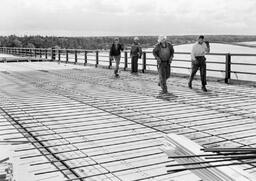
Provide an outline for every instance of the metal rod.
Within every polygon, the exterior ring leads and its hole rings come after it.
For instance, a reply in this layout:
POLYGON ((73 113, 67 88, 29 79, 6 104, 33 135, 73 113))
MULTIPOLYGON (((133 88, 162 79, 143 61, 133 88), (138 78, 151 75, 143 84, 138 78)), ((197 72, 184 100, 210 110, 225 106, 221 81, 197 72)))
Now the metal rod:
POLYGON ((0 164, 9 160, 9 157, 5 158, 0 160, 0 164))
MULTIPOLYGON (((224 155, 226 156, 222 158, 224 158, 229 156, 230 155, 240 155, 243 153, 215 153, 213 154, 206 154, 190 155, 185 155, 171 156, 167 157, 171 159, 187 158, 202 157, 206 157, 204 158, 209 157, 213 157, 217 156, 216 157, 224 155)), ((253 153, 247 153, 247 155, 256 155, 253 153)))
POLYGON ((202 151, 209 152, 256 152, 256 148, 205 148, 201 149, 202 151))
MULTIPOLYGON (((31 136, 34 140, 38 141, 38 142, 41 146, 45 146, 37 139, 39 138, 37 138, 32 134, 21 124, 16 120, 7 112, 1 107, 0 106, 1 111, 7 115, 10 119, 18 125, 19 125, 19 127, 23 128, 25 132, 31 136)), ((59 160, 59 158, 55 155, 57 154, 52 153, 50 149, 46 148, 45 149, 48 153, 48 154, 52 156, 56 159, 59 160)), ((68 170, 76 177, 79 177, 79 175, 71 169, 68 170)), ((69 168, 69 165, 68 165, 64 162, 60 160, 60 162, 64 167, 69 168)), ((63 172, 56 166, 56 168, 60 171, 65 175, 67 175, 63 172)))
MULTIPOLYGON (((111 171, 112 172, 102 173, 104 172, 97 174, 84 177, 77 177, 80 178, 86 178, 102 175, 104 175, 108 173, 114 174, 113 173, 128 171, 131 170, 131 168, 124 168, 126 169, 122 169, 111 171)), ((147 167, 151 166, 155 166, 156 165, 168 163, 168 161, 161 161, 163 162, 155 163, 154 163, 146 165, 147 167)), ((35 173, 35 175, 39 175, 43 174, 56 172, 56 170, 51 170, 53 171, 47 171, 43 172, 35 173)), ((84 167, 87 167, 87 165, 80 165, 82 166, 72 167, 72 169, 84 167)), ((138 169, 146 166, 134 166, 132 169, 138 169)), ((67 179, 70 180, 74 180, 72 179, 67 179)))
MULTIPOLYGON (((134 148, 123 150, 115 151, 99 154, 90 155, 90 157, 97 156, 107 155, 111 154, 120 153, 132 151, 137 151, 141 149, 145 149, 150 148, 162 146, 162 144, 157 144, 155 145, 147 146, 134 148)), ((33 155, 20 157, 20 159, 26 159, 31 158, 44 156, 48 156, 50 154, 43 154, 41 155, 33 155)), ((66 153, 78 151, 82 150, 86 150, 86 148, 82 149, 80 149, 72 150, 65 151, 54 153, 57 154, 66 153)))
POLYGON ((256 161, 248 161, 244 162, 236 163, 220 164, 213 165, 201 166, 193 167, 189 168, 185 168, 170 170, 166 171, 169 173, 175 172, 179 172, 189 170, 203 169, 212 168, 226 166, 240 165, 247 164, 255 164, 256 162, 256 161))
MULTIPOLYGON (((107 140, 109 139, 122 138, 126 137, 127 138, 131 136, 145 135, 149 133, 155 133, 155 131, 150 131, 146 132, 133 134, 128 134, 120 136, 116 136, 104 138, 95 139, 91 140, 86 140, 86 144, 87 143, 89 142, 100 141, 107 140)), ((60 140, 74 138, 86 137, 86 135, 77 135, 73 136, 59 138, 56 138, 45 140, 46 141, 60 140)), ((15 152, 21 152, 31 150, 37 149, 41 149, 42 148, 43 150, 43 147, 38 147, 36 148, 30 148, 15 150, 15 152)), ((65 144, 58 144, 60 145, 55 145, 47 146, 48 148, 52 147, 61 146, 67 145, 65 144)), ((73 143, 69 143, 72 144, 76 144, 76 142, 71 142, 73 143)), ((82 141, 81 143, 85 142, 85 141, 82 141)), ((43 142, 42 140, 39 141, 43 142)))
MULTIPOLYGON (((166 165, 166 167, 170 167, 185 166, 198 165, 203 164, 207 164, 219 162, 225 162, 236 161, 240 161, 234 158, 228 158, 230 159, 219 160, 203 161, 194 162, 188 163, 175 164, 171 165, 166 165)), ((250 157, 246 158, 243 159, 253 159, 251 158, 253 157, 250 157)), ((255 157, 252 158, 255 158, 256 158, 256 155, 255 157)))

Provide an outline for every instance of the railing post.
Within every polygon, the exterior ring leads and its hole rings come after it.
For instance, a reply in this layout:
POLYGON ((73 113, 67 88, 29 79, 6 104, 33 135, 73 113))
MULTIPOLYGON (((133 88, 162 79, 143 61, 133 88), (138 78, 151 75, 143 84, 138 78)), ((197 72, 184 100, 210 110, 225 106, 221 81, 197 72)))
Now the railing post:
POLYGON ((143 52, 143 63, 142 67, 143 65, 142 72, 145 73, 146 67, 146 52, 143 52))
POLYGON ((69 56, 68 55, 68 50, 66 50, 66 63, 68 63, 69 56))
POLYGON ((56 50, 57 49, 53 48, 51 50, 51 60, 54 61, 56 60, 56 50))
POLYGON ((47 61, 48 55, 48 49, 46 47, 45 52, 45 58, 47 61))
POLYGON ((87 62, 87 51, 85 51, 84 56, 84 66, 86 66, 87 62))
POLYGON ((124 59, 124 70, 126 70, 128 66, 128 53, 126 51, 125 53, 124 56, 125 54, 124 59))
POLYGON ((33 55, 32 49, 29 49, 28 47, 29 55, 30 56, 32 57, 33 55))
POLYGON ((97 49, 96 54, 96 62, 95 67, 98 67, 99 59, 99 51, 97 49))
POLYGON ((40 47, 39 51, 39 55, 41 59, 42 57, 42 51, 40 47))
POLYGON ((77 50, 75 50, 75 60, 74 64, 77 64, 77 50))
POLYGON ((69 56, 68 53, 69 53, 67 49, 65 51, 66 56, 66 60, 65 63, 68 63, 69 56))
POLYGON ((226 64, 225 71, 225 83, 229 84, 228 83, 230 82, 231 74, 231 54, 229 53, 227 54, 226 55, 226 61, 225 66, 226 64))
POLYGON ((62 50, 58 49, 58 61, 60 64, 61 60, 61 51, 62 50))
POLYGON ((51 54, 51 61, 53 61, 53 48, 52 47, 50 52, 51 54))
POLYGON ((34 56, 36 59, 37 55, 37 50, 38 49, 34 48, 34 56))

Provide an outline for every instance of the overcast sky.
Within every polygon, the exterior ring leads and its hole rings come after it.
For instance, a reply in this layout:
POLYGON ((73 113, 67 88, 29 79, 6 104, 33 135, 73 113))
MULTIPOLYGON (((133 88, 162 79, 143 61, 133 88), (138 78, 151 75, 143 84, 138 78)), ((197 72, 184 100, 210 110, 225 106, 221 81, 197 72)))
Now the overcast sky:
POLYGON ((20 35, 47 35, 70 36, 97 36, 112 35, 116 36, 129 35, 157 35, 161 34, 166 35, 201 34, 247 34, 256 35, 256 0, 1 0, 0 13, 0 33, 3 35, 15 34, 20 35))

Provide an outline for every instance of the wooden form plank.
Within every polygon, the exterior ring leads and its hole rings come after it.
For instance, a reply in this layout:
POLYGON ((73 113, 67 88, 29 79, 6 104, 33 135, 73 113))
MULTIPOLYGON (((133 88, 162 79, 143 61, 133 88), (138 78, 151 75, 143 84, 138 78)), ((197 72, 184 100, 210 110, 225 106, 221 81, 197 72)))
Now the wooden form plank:
MULTIPOLYGON (((226 167, 207 168, 199 170, 194 170, 192 171, 204 180, 235 180, 239 181, 254 180, 252 176, 242 170, 241 168, 232 166, 224 166, 226 167)), ((166 136, 167 143, 170 147, 171 148, 165 147, 164 149, 168 155, 168 156, 181 155, 202 155, 207 154, 205 152, 201 151, 202 147, 188 139, 182 136, 179 136, 174 134, 170 134, 166 136)), ((191 163, 202 162, 206 161, 206 159, 202 157, 195 157, 193 158, 177 159, 178 162, 183 163, 191 163)), ((219 165, 216 163, 205 163, 199 165, 204 166, 206 167, 209 165, 219 165)), ((193 166, 189 166, 184 166, 188 168, 193 168, 193 166)))

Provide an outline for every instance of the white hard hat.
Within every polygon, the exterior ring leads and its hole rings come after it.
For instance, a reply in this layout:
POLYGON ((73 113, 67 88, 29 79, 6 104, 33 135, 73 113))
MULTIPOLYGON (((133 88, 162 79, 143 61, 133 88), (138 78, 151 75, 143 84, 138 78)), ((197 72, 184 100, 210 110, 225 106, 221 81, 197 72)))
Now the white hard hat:
POLYGON ((138 37, 134 37, 134 41, 139 40, 139 38, 138 37))
POLYGON ((167 36, 160 35, 158 38, 158 42, 160 42, 167 39, 167 36))

